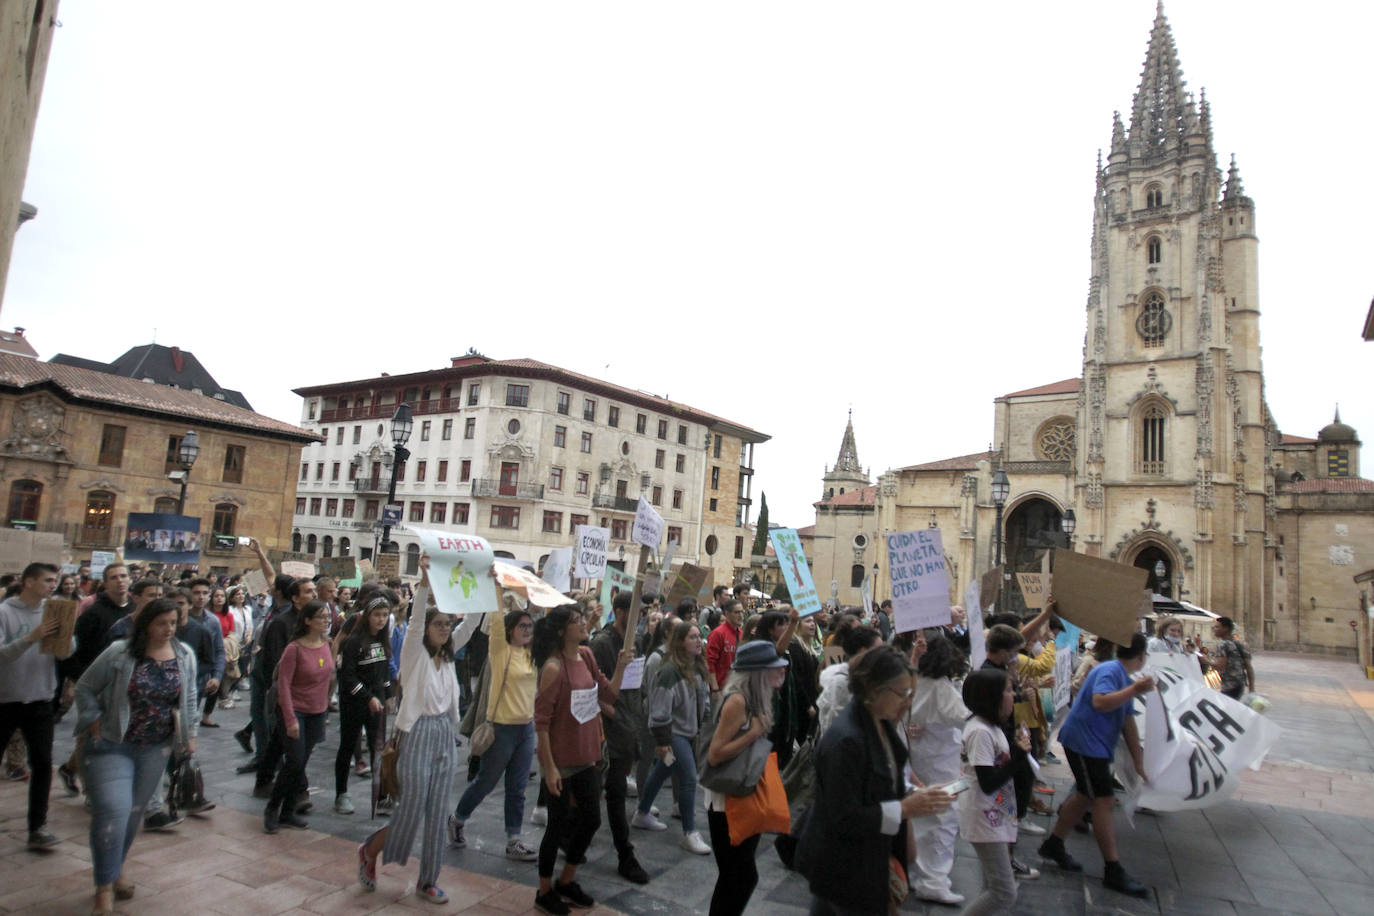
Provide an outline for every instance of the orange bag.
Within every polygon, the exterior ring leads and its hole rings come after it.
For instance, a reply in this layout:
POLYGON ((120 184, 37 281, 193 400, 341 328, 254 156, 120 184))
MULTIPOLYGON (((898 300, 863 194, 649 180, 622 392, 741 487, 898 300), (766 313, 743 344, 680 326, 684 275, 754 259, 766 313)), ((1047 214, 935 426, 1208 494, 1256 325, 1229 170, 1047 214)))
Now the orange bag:
POLYGON ((763 833, 789 834, 790 830, 790 815, 787 798, 779 771, 776 753, 771 753, 765 763, 763 772, 753 793, 746 796, 726 796, 726 813, 731 845, 741 845, 747 838, 763 833))

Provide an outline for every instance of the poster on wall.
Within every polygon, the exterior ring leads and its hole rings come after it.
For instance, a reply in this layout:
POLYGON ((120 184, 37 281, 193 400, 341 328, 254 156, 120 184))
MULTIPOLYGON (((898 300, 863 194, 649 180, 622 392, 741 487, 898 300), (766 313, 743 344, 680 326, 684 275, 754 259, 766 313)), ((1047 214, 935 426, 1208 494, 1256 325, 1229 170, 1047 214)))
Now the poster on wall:
POLYGON ((197 564, 200 558, 200 517, 153 513, 128 513, 124 551, 124 559, 179 564, 197 564))

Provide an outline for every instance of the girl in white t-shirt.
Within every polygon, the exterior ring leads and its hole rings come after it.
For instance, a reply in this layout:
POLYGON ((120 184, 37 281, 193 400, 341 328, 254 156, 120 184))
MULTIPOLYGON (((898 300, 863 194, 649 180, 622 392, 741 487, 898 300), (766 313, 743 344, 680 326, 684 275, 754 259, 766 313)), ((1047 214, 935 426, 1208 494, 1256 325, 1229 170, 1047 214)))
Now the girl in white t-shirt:
POLYGON ((962 794, 960 808, 960 834, 973 845, 983 869, 985 889, 963 910, 964 916, 982 916, 1011 912, 1018 894, 1011 864, 1010 846, 1017 838, 1016 800, 1013 779, 1019 769, 1029 767, 1030 738, 1023 729, 1011 748, 1000 725, 1012 716, 1015 699, 1012 680, 1006 671, 985 668, 968 674, 962 689, 963 702, 973 714, 964 726, 961 753, 963 778, 968 782, 968 790, 962 794))

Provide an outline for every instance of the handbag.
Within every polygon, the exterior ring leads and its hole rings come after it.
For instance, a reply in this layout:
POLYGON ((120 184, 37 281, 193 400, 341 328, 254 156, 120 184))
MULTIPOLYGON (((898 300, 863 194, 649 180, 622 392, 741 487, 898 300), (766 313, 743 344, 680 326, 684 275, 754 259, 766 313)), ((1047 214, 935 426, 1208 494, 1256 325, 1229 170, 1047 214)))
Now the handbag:
POLYGON ((388 738, 381 752, 380 764, 378 768, 378 784, 380 794, 389 798, 394 801, 399 799, 401 790, 398 771, 399 741, 399 732, 395 732, 388 738))
MULTIPOLYGON (((772 742, 766 738, 759 738, 734 757, 717 765, 709 764, 709 755, 702 753, 697 782, 707 789, 729 796, 747 796, 753 792, 763 772, 772 748, 772 742)), ((719 719, 718 713, 714 718, 710 729, 711 733, 705 744, 708 749, 719 719)), ((747 731, 754 716, 749 715, 741 728, 741 733, 747 731)))
POLYGON ((777 762, 777 754, 769 751, 763 769, 752 792, 746 795, 731 795, 726 798, 726 815, 731 845, 738 846, 749 838, 762 833, 774 833, 787 834, 790 830, 790 813, 777 762))
MULTIPOLYGON (((485 688, 481 693, 478 703, 481 708, 482 721, 476 725, 472 732, 470 742, 470 754, 480 757, 490 748, 495 739, 494 725, 486 716, 488 700, 488 693, 485 688)), ((504 668, 501 684, 496 693, 499 702, 506 680, 513 655, 513 650, 507 650, 507 662, 504 668)), ((483 687, 489 687, 489 680, 483 687)))
POLYGON ((793 757, 781 772, 782 783, 790 803, 796 805, 809 799, 812 793, 815 772, 814 757, 816 739, 814 735, 800 745, 793 757))
POLYGON ((486 719, 486 709, 485 700, 490 683, 490 666, 484 663, 479 681, 479 700, 474 703, 470 703, 464 711, 459 724, 459 734, 470 738, 473 734, 477 725, 486 719))
POLYGON ((176 816, 183 812, 193 811, 204 803, 203 779, 200 767, 189 752, 181 752, 176 755, 169 780, 169 787, 167 795, 167 806, 171 815, 176 816))

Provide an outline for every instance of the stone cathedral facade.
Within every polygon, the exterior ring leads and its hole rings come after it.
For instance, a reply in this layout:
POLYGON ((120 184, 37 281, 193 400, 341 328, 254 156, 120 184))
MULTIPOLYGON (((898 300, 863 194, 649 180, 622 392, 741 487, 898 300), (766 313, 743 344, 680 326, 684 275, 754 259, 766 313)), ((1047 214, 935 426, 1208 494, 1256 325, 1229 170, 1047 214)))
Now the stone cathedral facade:
MULTIPOLYGON (((1187 90, 1171 29, 1160 5, 1128 120, 1114 116, 1109 154, 1097 167, 1083 359, 1079 376, 1004 395, 994 403, 994 434, 990 450, 888 471, 877 480, 874 511, 849 514, 854 531, 827 531, 837 545, 913 528, 940 528, 957 591, 992 565, 998 541, 990 478, 1000 466, 1011 480, 1011 495, 1004 507, 1002 547, 1010 565, 1032 571, 1044 547, 1065 546, 1147 569, 1152 590, 1235 618, 1252 645, 1354 655, 1351 619, 1364 618, 1354 574, 1374 565, 1374 482, 1358 478, 1359 437, 1338 418, 1314 439, 1281 434, 1266 404, 1260 342, 1259 242, 1255 202, 1246 195, 1234 156, 1224 174, 1219 166, 1206 94, 1187 90), (1072 507, 1077 520, 1072 538, 1063 531, 1063 515, 1072 507)), ((818 532, 837 523, 830 472, 818 510, 818 532)), ((879 569, 878 594, 884 594, 885 569, 879 569)))

